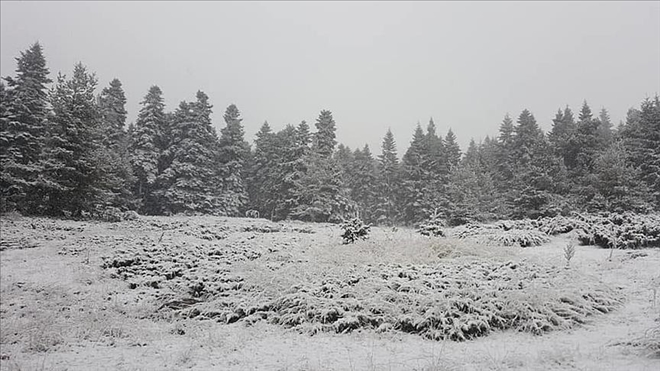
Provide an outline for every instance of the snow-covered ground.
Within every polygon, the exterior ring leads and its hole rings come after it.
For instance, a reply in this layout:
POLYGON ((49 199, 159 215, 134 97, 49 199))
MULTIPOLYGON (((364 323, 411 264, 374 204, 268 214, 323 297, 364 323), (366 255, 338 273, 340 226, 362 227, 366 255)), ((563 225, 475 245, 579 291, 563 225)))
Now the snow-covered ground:
POLYGON ((541 246, 524 248, 481 245, 449 238, 426 238, 409 229, 373 228, 370 239, 343 246, 338 225, 271 222, 260 219, 200 217, 147 217, 119 223, 81 222, 34 218, 2 217, 0 249, 0 369, 5 370, 421 370, 660 370, 660 359, 648 357, 643 347, 634 347, 660 325, 660 295, 653 297, 660 288, 660 249, 616 250, 609 261, 610 250, 580 245, 567 268, 563 248, 578 241, 570 234, 555 237, 541 246), (454 332, 432 321, 448 319, 457 326, 454 332), (457 333, 471 339, 453 342, 457 333))

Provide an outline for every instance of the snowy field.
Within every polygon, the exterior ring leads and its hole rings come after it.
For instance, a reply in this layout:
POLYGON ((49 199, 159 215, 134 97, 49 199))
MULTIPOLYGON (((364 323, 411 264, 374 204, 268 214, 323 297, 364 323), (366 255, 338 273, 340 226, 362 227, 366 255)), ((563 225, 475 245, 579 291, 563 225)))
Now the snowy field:
POLYGON ((340 227, 332 224, 276 223, 261 219, 202 217, 141 217, 137 220, 111 223, 3 216, 0 246, 0 369, 5 370, 552 370, 660 370, 660 361, 649 347, 660 333, 660 249, 613 250, 592 246, 582 246, 573 232, 550 236, 537 247, 502 246, 496 240, 462 238, 466 229, 448 230, 449 237, 428 238, 410 229, 372 228, 371 238, 348 245, 342 244, 340 227), (575 254, 567 266, 564 247, 575 244, 575 254))

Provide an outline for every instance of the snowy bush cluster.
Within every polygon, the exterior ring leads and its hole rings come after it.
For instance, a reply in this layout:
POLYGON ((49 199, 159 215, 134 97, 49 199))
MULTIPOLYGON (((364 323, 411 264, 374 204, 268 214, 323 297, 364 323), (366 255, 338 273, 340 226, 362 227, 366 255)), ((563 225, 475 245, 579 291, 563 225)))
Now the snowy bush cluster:
POLYGON ((228 323, 243 321, 250 324, 260 320, 309 333, 324 332, 345 333, 364 328, 379 331, 397 331, 416 334, 434 340, 467 340, 486 335, 493 331, 510 329, 537 334, 571 327, 585 322, 590 316, 609 312, 618 305, 619 299, 604 287, 592 284, 587 291, 573 287, 570 282, 576 279, 562 269, 546 269, 531 265, 516 263, 488 263, 473 262, 462 265, 449 264, 436 266, 418 265, 405 266, 393 265, 372 266, 344 277, 326 276, 315 282, 296 285, 279 296, 254 303, 238 302, 213 306, 213 302, 197 310, 187 309, 184 313, 202 319, 213 319, 228 323), (560 293, 552 285, 564 287, 560 293))
POLYGON ((358 218, 353 218, 341 224, 341 227, 343 231, 342 238, 344 244, 348 244, 353 243, 359 239, 367 239, 370 232, 371 224, 364 224, 363 221, 358 218))

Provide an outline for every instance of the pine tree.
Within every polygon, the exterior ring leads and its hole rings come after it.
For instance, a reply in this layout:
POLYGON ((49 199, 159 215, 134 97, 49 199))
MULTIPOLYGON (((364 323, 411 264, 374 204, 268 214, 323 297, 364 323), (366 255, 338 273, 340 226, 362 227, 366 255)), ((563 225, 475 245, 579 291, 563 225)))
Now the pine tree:
POLYGON ((497 141, 496 164, 496 170, 494 178, 496 188, 501 195, 511 190, 511 183, 514 177, 514 169, 515 165, 514 152, 514 125, 512 120, 508 113, 507 113, 500 125, 499 132, 500 133, 497 141))
POLYGON ((336 142, 335 137, 335 124, 330 111, 323 110, 316 122, 317 131, 314 136, 312 151, 306 158, 308 165, 303 177, 299 181, 295 190, 297 205, 292 211, 291 215, 295 218, 306 221, 339 222, 344 218, 355 211, 355 205, 350 199, 342 174, 342 170, 333 155, 336 142))
POLYGON ((517 164, 522 165, 529 164, 536 151, 538 151, 538 144, 543 140, 544 134, 537 124, 535 119, 532 113, 526 109, 523 110, 518 119, 518 124, 514 130, 515 135, 513 143, 514 147, 513 153, 517 164))
POLYGON ((579 198, 579 203, 583 205, 588 204, 597 192, 593 185, 595 181, 594 176, 594 164, 600 153, 606 146, 599 134, 599 122, 593 118, 591 110, 585 100, 580 112, 576 130, 570 142, 571 150, 571 160, 568 167, 570 174, 574 184, 572 192, 574 196, 579 198))
POLYGON ((239 109, 232 103, 226 110, 224 116, 226 126, 221 129, 221 134, 219 144, 219 157, 224 173, 223 179, 224 185, 223 193, 225 198, 225 208, 227 215, 234 216, 241 214, 248 199, 244 178, 244 170, 247 157, 250 152, 249 144, 244 139, 244 131, 239 109))
POLYGON ((376 222, 376 217, 375 210, 378 196, 377 189, 378 176, 377 171, 377 162, 373 157, 368 145, 365 145, 362 150, 356 149, 353 154, 354 161, 352 162, 350 172, 351 176, 350 189, 350 198, 356 202, 360 218, 367 223, 371 223, 376 222))
POLYGON ((67 211, 78 217, 84 212, 94 212, 100 207, 111 205, 113 195, 108 191, 109 171, 110 164, 107 155, 107 151, 102 145, 103 136, 100 126, 100 115, 94 92, 97 82, 95 75, 87 71, 86 67, 79 63, 75 67, 71 79, 67 79, 65 75, 59 74, 56 85, 51 94, 50 102, 53 108, 53 115, 46 163, 48 206, 48 213, 55 215, 67 211))
POLYGON ((538 126, 532 113, 525 109, 519 116, 514 132, 513 148, 512 152, 514 156, 514 176, 507 194, 508 204, 512 206, 511 215, 516 218, 521 218, 525 217, 534 218, 541 216, 552 216, 560 213, 564 204, 562 198, 555 195, 554 188, 555 177, 560 174, 559 160, 552 155, 552 151, 549 143, 545 138, 543 131, 538 126))
POLYGON ((251 157, 251 162, 247 172, 247 186, 250 208, 259 211, 260 215, 264 217, 272 217, 276 201, 278 184, 277 183, 277 164, 280 159, 282 150, 278 144, 277 137, 266 120, 256 135, 253 155, 251 157))
POLYGON ((567 106, 563 112, 559 110, 554 120, 552 129, 548 135, 548 139, 555 155, 561 158, 566 167, 574 167, 577 154, 576 150, 573 146, 574 137, 577 128, 573 118, 572 110, 567 106))
POLYGON ((159 190, 156 183, 158 176, 165 170, 166 166, 162 164, 162 157, 166 147, 167 138, 165 134, 168 123, 165 111, 165 106, 161 89, 154 85, 149 90, 141 103, 142 107, 138 115, 135 125, 135 129, 131 136, 130 156, 136 178, 134 193, 141 201, 140 212, 147 214, 159 214, 163 212, 158 196, 159 190))
POLYGON ((115 206, 124 209, 132 209, 137 208, 137 201, 131 192, 136 181, 130 160, 129 145, 129 138, 125 130, 125 125, 127 114, 125 107, 126 100, 121 82, 117 79, 113 79, 108 87, 103 89, 98 99, 98 103, 100 114, 102 139, 102 143, 106 150, 108 170, 108 192, 114 195, 111 203, 115 206))
POLYGON ((330 111, 326 110, 322 110, 317 120, 316 125, 317 131, 314 136, 313 148, 315 152, 319 154, 320 156, 328 158, 333 154, 336 143, 337 145, 335 130, 336 132, 335 122, 330 111))
POLYGON ((610 118, 608 110, 603 107, 599 113, 598 122, 598 132, 599 138, 601 143, 604 143, 607 147, 612 142, 613 138, 613 134, 612 129, 613 125, 610 118))
POLYGON ((307 159, 310 154, 310 138, 309 127, 305 121, 302 121, 297 128, 287 125, 284 129, 277 133, 276 137, 281 159, 277 164, 277 169, 276 171, 278 183, 275 205, 273 216, 273 220, 281 220, 291 217, 295 210, 299 207, 301 202, 300 196, 301 183, 308 169, 307 159))
POLYGON ((460 147, 457 142, 456 137, 452 130, 450 128, 445 138, 445 149, 446 165, 445 165, 449 172, 454 168, 459 165, 462 154, 460 147))
POLYGON ((222 181, 216 165, 217 157, 218 138, 211 122, 212 105, 208 102, 208 97, 203 91, 198 91, 196 95, 196 101, 192 103, 182 102, 175 113, 172 128, 172 143, 167 150, 171 159, 171 163, 168 167, 159 177, 163 186, 163 206, 166 211, 174 214, 179 213, 225 214, 226 210, 222 193, 222 181))
POLYGON ((399 203, 400 171, 400 166, 397 154, 395 139, 390 129, 388 129, 381 146, 382 151, 378 159, 377 173, 378 175, 378 198, 376 201, 374 217, 379 224, 392 225, 397 222, 397 210, 399 203))
POLYGON ((458 167, 453 169, 448 187, 448 206, 445 214, 450 225, 458 225, 474 221, 483 222, 492 220, 499 216, 499 201, 493 180, 482 159, 482 147, 479 147, 472 139, 467 150, 458 167))
POLYGON ((445 166, 444 165, 445 161, 444 154, 444 144, 443 139, 437 135, 436 127, 432 117, 429 122, 425 136, 425 146, 427 154, 424 165, 433 175, 436 178, 440 180, 446 178, 445 166))
POLYGON ((427 187, 430 176, 429 169, 424 167, 424 163, 427 156, 424 133, 420 125, 418 124, 413 135, 410 145, 403 157, 402 161, 401 182, 402 186, 401 191, 401 195, 403 218, 404 223, 417 223, 426 219, 432 210, 427 210, 427 187))
POLYGON ((2 130, 0 134, 0 165, 2 172, 0 179, 0 212, 15 209, 25 213, 37 213, 40 208, 42 193, 40 176, 43 172, 42 154, 45 143, 46 125, 48 110, 47 84, 52 83, 40 43, 35 43, 17 58, 16 78, 5 78, 8 87, 3 86, 2 101, 2 111, 0 115, 2 122, 2 130))
POLYGON ((594 165, 594 187, 596 194, 586 206, 589 211, 596 211, 622 212, 626 211, 647 212, 651 209, 650 201, 651 195, 645 182, 640 181, 641 172, 629 164, 625 147, 622 143, 618 142, 611 145, 598 156, 594 165))
POLYGON ((656 210, 660 210, 660 99, 657 95, 653 100, 647 99, 642 102, 639 110, 633 109, 629 111, 625 126, 623 128, 621 135, 629 154, 632 166, 639 169, 641 178, 649 188, 654 201, 656 210))
POLYGON ((351 180, 351 176, 352 166, 354 159, 353 153, 349 147, 339 143, 337 149, 334 154, 334 158, 341 171, 342 182, 350 188, 351 180))
POLYGON ((103 123, 103 144, 109 147, 115 147, 124 143, 126 139, 125 125, 127 116, 127 112, 125 108, 126 102, 126 98, 123 90, 121 81, 115 78, 111 81, 109 86, 103 89, 98 99, 98 104, 100 109, 101 119, 103 123))

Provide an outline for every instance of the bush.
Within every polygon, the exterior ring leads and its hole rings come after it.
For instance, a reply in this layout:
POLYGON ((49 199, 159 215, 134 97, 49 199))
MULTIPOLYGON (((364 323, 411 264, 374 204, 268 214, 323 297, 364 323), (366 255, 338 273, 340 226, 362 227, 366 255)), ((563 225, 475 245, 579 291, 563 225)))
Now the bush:
POLYGON ((580 216, 585 221, 577 228, 579 241, 585 245, 595 245, 606 248, 629 249, 635 249, 649 247, 660 247, 660 215, 652 215, 620 214, 615 213, 605 216, 600 216, 596 215, 588 216, 580 216))
POLYGON ((520 228, 532 228, 523 222, 500 222, 496 225, 480 224, 470 224, 452 229, 452 236, 461 239, 469 238, 478 243, 487 244, 494 244, 502 246, 511 246, 518 245, 522 247, 537 246, 549 241, 549 237, 544 233, 534 229, 517 229, 520 228))
POLYGON ((431 215, 427 221, 419 226, 418 231, 421 234, 427 236, 440 237, 444 237, 445 235, 444 229, 445 225, 444 221, 440 218, 440 214, 438 213, 436 209, 431 215))
POLYGON ((345 231, 342 235, 344 245, 345 244, 353 243, 359 239, 367 239, 370 232, 370 224, 365 225, 362 220, 358 218, 354 218, 341 224, 341 228, 345 231))
POLYGON ((463 341, 485 336, 496 330, 515 330, 539 335, 551 331, 567 329, 586 322, 592 316, 610 312, 619 305, 620 299, 606 287, 574 272, 558 268, 544 268, 523 262, 487 263, 473 261, 464 264, 414 265, 403 267, 399 265, 379 265, 362 274, 346 276, 325 276, 317 281, 294 286, 271 300, 266 300, 251 306, 242 307, 222 313, 223 322, 252 321, 255 314, 267 322, 313 334, 319 332, 346 333, 360 329, 372 329, 378 331, 396 331, 414 334, 433 340, 463 341))

